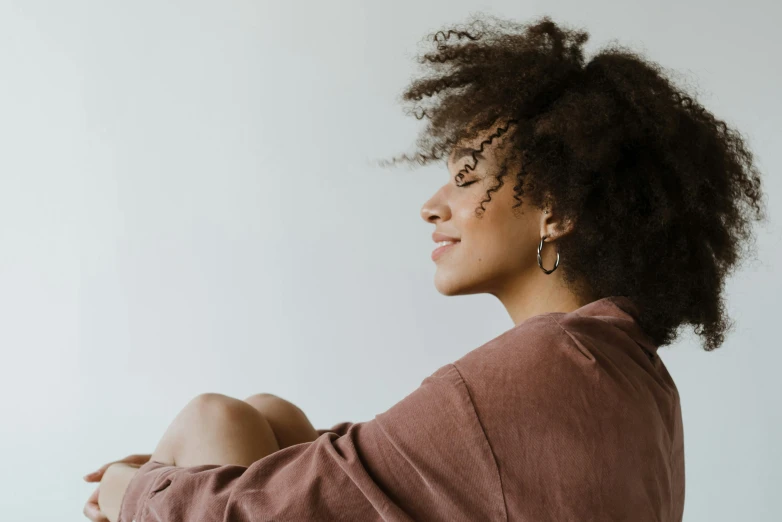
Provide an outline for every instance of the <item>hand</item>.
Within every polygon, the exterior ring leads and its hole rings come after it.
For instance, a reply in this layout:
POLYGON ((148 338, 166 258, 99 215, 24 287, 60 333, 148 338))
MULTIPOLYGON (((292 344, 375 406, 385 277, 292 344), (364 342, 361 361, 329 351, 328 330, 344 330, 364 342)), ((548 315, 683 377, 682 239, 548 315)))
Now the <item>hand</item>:
POLYGON ((134 454, 122 459, 107 463, 97 470, 87 474, 82 478, 88 482, 100 482, 107 468, 114 463, 122 463, 132 465, 136 465, 139 467, 147 462, 151 459, 151 454, 134 454))
MULTIPOLYGON (((97 470, 87 474, 82 478, 88 482, 100 482, 106 471, 112 464, 123 463, 135 467, 139 467, 150 460, 151 454, 134 454, 117 461, 107 463, 97 470)), ((93 522, 111 522, 106 515, 101 509, 99 505, 100 484, 90 496, 85 504, 83 511, 84 515, 93 522)))

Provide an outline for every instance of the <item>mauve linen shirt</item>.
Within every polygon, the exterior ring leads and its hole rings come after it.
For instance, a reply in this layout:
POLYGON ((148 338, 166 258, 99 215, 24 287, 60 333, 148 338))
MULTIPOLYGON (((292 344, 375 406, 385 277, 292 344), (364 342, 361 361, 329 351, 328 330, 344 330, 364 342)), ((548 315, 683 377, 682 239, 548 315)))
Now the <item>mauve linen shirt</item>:
POLYGON ((343 422, 321 430, 316 440, 287 447, 248 465, 207 465, 176 467, 151 460, 140 467, 123 496, 118 522, 406 521, 634 521, 682 521, 685 483, 682 413, 678 391, 650 338, 638 327, 636 306, 625 295, 598 299, 569 313, 555 312, 533 316, 423 379, 419 387, 383 413, 366 422, 343 422))

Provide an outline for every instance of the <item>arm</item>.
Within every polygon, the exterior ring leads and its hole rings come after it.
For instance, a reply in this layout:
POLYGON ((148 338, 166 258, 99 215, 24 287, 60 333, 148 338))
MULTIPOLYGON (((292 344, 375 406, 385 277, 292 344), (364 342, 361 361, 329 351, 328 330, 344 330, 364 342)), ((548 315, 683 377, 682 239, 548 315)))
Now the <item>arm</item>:
POLYGON ((337 424, 329 428, 319 429, 315 429, 319 436, 325 433, 335 433, 339 436, 345 435, 349 428, 355 424, 354 422, 345 421, 337 424))
POLYGON ((110 522, 114 522, 117 520, 122 497, 132 479, 139 470, 139 466, 133 466, 123 463, 112 463, 106 470, 103 476, 98 491, 98 505, 101 511, 110 522))
POLYGON ((453 364, 447 364, 424 379, 419 387, 395 405, 367 422, 343 423, 344 434, 326 430, 314 441, 291 446, 269 455, 246 467, 237 465, 176 467, 153 461, 142 466, 131 482, 123 499, 118 522, 198 522, 318 520, 406 521, 419 520, 505 520, 504 502, 496 464, 461 375, 453 364))

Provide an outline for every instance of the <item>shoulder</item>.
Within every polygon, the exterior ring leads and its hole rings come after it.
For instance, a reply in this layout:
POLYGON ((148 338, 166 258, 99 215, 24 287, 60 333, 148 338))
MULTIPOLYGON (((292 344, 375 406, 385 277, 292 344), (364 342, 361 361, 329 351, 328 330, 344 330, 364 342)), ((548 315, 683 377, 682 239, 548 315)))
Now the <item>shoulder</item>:
POLYGON ((551 313, 535 316, 519 324, 454 361, 453 365, 457 369, 475 401, 482 403, 516 401, 535 407, 537 397, 550 403, 555 403, 559 400, 569 402, 586 387, 596 391, 596 387, 611 386, 605 376, 605 360, 597 353, 600 348, 594 344, 581 342, 584 338, 582 331, 608 329, 612 326, 596 318, 570 318, 568 314, 551 313))
POLYGON ((520 371, 540 370, 544 367, 561 364, 562 359, 585 359, 590 357, 579 350, 571 335, 561 323, 560 314, 542 314, 530 318, 469 352, 453 363, 464 376, 499 372, 506 373, 520 371))

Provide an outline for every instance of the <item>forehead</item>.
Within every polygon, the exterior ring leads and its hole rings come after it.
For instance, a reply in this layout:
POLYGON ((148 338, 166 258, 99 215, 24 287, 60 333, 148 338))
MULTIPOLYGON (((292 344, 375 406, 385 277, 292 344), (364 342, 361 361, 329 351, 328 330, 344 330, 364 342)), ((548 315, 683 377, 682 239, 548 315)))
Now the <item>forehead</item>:
POLYGON ((462 160, 470 156, 474 151, 478 157, 482 157, 488 153, 489 149, 493 149, 502 138, 502 136, 495 137, 492 142, 483 144, 483 153, 477 152, 481 150, 482 143, 493 135, 502 124, 499 121, 490 127, 479 131, 475 137, 468 139, 463 138, 459 139, 449 155, 449 159, 454 162, 462 160))
POLYGON ((458 141, 449 154, 448 163, 454 165, 463 163, 467 160, 471 165, 473 161, 472 156, 479 160, 486 161, 491 160, 493 153, 492 149, 496 148, 498 137, 490 143, 481 144, 491 136, 492 129, 481 131, 476 138, 468 140, 463 139, 458 141), (483 147, 483 152, 480 151, 483 147))
POLYGON ((470 139, 459 138, 450 152, 446 164, 449 175, 454 175, 458 172, 462 172, 465 165, 473 165, 473 154, 477 160, 476 173, 492 173, 494 168, 509 154, 508 158, 511 163, 508 167, 514 169, 520 165, 521 159, 514 151, 508 150, 506 140, 512 131, 505 132, 488 142, 489 138, 494 135, 503 124, 498 122, 489 128, 479 131, 475 137, 470 139), (498 150, 503 152, 498 155, 498 150), (483 152, 480 151, 483 146, 483 152))

